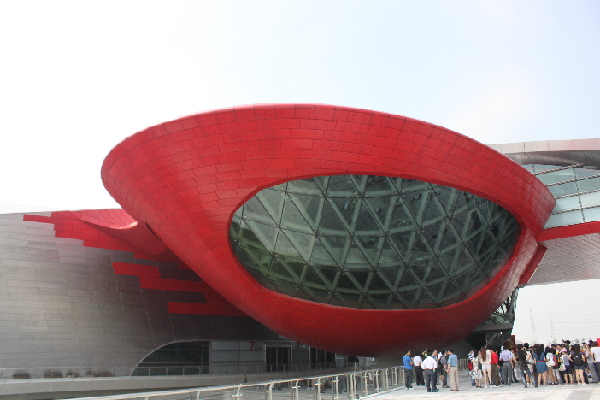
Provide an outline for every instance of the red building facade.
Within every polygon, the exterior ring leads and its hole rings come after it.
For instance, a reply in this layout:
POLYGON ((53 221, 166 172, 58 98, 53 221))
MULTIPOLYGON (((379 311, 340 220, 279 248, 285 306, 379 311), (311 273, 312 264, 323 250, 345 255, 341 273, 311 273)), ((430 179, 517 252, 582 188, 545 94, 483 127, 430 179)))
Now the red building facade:
MULTIPOLYGON (((497 308, 519 284, 525 284, 545 252, 536 240, 555 204, 554 196, 541 181, 517 163, 488 147, 450 130, 404 117, 371 111, 320 105, 283 105, 248 106, 202 113, 148 128, 126 139, 107 156, 102 169, 102 178, 107 189, 140 226, 147 226, 154 236, 159 249, 164 250, 161 243, 183 261, 211 287, 237 308, 282 335, 312 346, 343 354, 366 355, 394 355, 408 348, 454 343, 463 338, 497 308), (235 255, 230 234, 233 214, 262 190, 297 180, 341 175, 366 176, 419 181, 454 189, 495 204, 512 215, 519 228, 509 255, 495 266, 475 287, 463 291, 460 301, 444 304, 390 306, 382 309, 341 306, 285 294, 261 284, 235 255)), ((438 266, 451 282, 454 278, 439 261, 438 266)), ((420 267, 404 262, 397 269, 420 267)), ((388 282, 390 292, 402 290, 388 282)), ((416 226, 419 236, 425 226, 416 226)), ((424 289, 431 299, 436 295, 424 289)), ((371 265, 375 274, 380 266, 371 265)), ((442 253, 431 253, 434 259, 442 253)), ((366 297, 367 283, 363 282, 366 297)))

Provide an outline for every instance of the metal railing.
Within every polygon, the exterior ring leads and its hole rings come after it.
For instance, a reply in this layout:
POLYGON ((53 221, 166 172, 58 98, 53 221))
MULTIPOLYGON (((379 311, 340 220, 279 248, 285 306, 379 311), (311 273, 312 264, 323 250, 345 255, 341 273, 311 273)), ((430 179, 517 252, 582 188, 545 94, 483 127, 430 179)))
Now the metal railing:
MULTIPOLYGON (((302 373, 306 372, 339 368, 359 370, 359 365, 355 363, 347 363, 341 364, 333 362, 326 363, 310 363, 280 364, 274 365, 261 363, 244 365, 221 363, 214 363, 209 366, 186 366, 178 365, 143 367, 132 368, 128 367, 100 366, 78 367, 46 367, 24 368, 0 368, 0 380, 11 379, 40 379, 118 377, 128 376, 143 377, 172 376, 192 376, 213 374, 218 375, 245 375, 271 373, 286 373, 297 372, 302 373)), ((370 365, 363 368, 371 368, 374 366, 370 365)))
POLYGON ((272 373, 279 372, 283 373, 290 372, 296 372, 340 368, 350 368, 357 369, 359 363, 338 363, 334 362, 318 363, 269 364, 232 364, 215 362, 209 366, 153 366, 149 367, 141 366, 136 367, 132 373, 131 376, 184 375, 217 374, 226 374, 230 375, 235 374, 253 374, 272 373))
POLYGON ((204 387, 183 390, 137 393, 123 395, 85 398, 85 399, 122 400, 206 400, 214 399, 251 400, 323 400, 327 399, 336 400, 353 400, 404 386, 404 376, 402 366, 344 373, 286 380, 277 380, 253 384, 243 384, 226 386, 204 387))

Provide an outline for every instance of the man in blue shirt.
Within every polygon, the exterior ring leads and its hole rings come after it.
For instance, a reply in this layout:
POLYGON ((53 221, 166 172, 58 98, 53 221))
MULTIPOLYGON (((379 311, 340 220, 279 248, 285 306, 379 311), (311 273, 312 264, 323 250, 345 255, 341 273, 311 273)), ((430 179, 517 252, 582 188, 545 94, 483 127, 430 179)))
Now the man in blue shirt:
POLYGON ((405 377, 405 386, 407 390, 413 390, 412 385, 413 378, 414 374, 413 366, 413 362, 410 356, 410 351, 409 349, 403 358, 403 361, 405 377))
POLYGON ((447 362, 447 374, 449 374, 451 391, 458 391, 458 361, 457 357, 452 350, 448 350, 449 356, 447 362))

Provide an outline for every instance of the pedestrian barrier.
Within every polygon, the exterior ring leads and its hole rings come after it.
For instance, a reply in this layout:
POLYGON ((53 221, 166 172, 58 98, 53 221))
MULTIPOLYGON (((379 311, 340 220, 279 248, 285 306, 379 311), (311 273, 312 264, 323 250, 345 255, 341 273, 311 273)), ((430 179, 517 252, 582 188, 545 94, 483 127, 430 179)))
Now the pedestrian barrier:
POLYGON ((123 395, 81 398, 88 400, 94 399, 111 400, 210 400, 214 399, 251 400, 350 400, 360 399, 375 394, 404 386, 403 367, 392 367, 353 372, 285 380, 277 380, 260 383, 210 387, 200 387, 191 389, 127 394, 123 395))

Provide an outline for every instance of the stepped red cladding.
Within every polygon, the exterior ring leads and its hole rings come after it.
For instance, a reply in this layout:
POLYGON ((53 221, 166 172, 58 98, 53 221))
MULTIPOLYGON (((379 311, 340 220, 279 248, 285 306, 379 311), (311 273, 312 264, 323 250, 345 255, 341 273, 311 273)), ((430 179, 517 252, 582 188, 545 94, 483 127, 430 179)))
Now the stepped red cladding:
POLYGON ((205 281, 239 309, 283 335, 309 345, 339 353, 361 355, 394 355, 407 348, 448 344, 460 340, 492 313, 518 284, 526 268, 538 250, 536 238, 554 205, 554 198, 541 182, 517 164, 490 148, 464 136, 441 127, 404 117, 372 111, 322 105, 284 105, 247 106, 202 113, 151 127, 126 139, 107 156, 102 169, 102 178, 111 195, 135 218, 148 224, 167 246, 205 281), (491 200, 509 210, 520 224, 521 232, 515 252, 507 265, 481 290, 463 302, 439 309, 417 310, 371 310, 346 308, 310 302, 271 291, 258 284, 239 263, 233 254, 229 238, 231 218, 236 209, 261 189, 291 180, 335 174, 381 175, 415 179, 457 188, 491 200))

